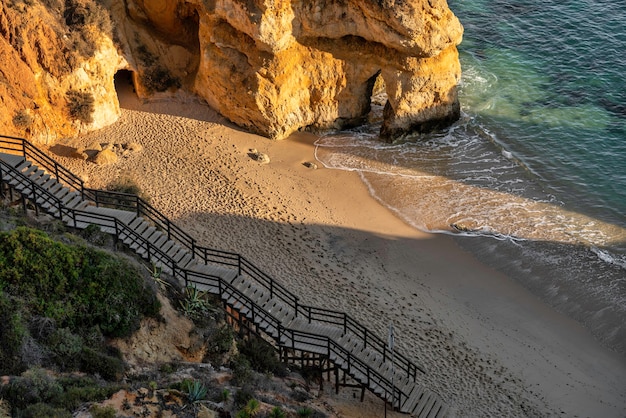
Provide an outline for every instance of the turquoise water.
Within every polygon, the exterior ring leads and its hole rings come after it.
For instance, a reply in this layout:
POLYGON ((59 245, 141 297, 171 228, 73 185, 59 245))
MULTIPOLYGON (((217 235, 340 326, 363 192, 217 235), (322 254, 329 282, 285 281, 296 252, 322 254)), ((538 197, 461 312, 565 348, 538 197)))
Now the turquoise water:
POLYGON ((404 143, 384 144, 377 139, 381 109, 374 109, 370 125, 355 130, 331 133, 318 140, 317 158, 329 168, 358 171, 374 197, 416 228, 432 232, 454 234, 461 244, 486 262, 506 272, 550 304, 589 327, 603 343, 620 352, 626 352, 626 156, 626 46, 626 3, 611 1, 454 1, 448 3, 465 27, 464 41, 459 48, 463 74, 460 90, 463 118, 447 131, 409 138, 404 143))

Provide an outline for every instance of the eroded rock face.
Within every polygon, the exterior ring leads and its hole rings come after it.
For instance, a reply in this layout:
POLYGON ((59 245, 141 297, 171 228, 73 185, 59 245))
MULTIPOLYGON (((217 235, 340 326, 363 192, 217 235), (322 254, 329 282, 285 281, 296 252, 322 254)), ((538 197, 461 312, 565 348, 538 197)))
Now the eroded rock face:
POLYGON ((369 112, 373 87, 382 78, 388 96, 381 136, 390 140, 410 130, 427 130, 447 124, 459 117, 456 86, 461 75, 456 47, 462 38, 462 27, 443 0, 307 0, 111 0, 106 2, 91 0, 46 0, 29 6, 16 2, 3 2, 0 17, 0 73, 8 82, 0 83, 1 99, 9 111, 2 118, 2 123, 10 128, 7 133, 54 137, 102 127, 114 121, 120 112, 113 79, 119 69, 131 70, 137 94, 142 97, 183 88, 194 91, 230 120, 253 131, 272 138, 283 138, 301 128, 342 128, 362 123, 369 112), (93 96, 91 119, 77 111, 67 97, 70 90, 93 96), (107 4, 107 11, 114 25, 106 26, 101 4, 107 4))
MULTIPOLYGON (((370 110, 370 98, 376 77, 383 77, 389 99, 381 135, 387 138, 394 138, 409 130, 428 130, 458 119, 459 107, 456 88, 461 73, 456 47, 462 36, 462 27, 443 1, 414 0, 406 1, 319 0, 307 1, 254 0, 244 1, 220 0, 211 1, 187 0, 185 4, 195 3, 199 19, 200 61, 195 83, 195 91, 206 99, 210 105, 236 123, 269 137, 282 138, 303 127, 327 128, 332 127, 341 128, 361 123, 370 110)), ((167 21, 147 12, 156 27, 172 27, 167 21)))
POLYGON ((7 1, 0 4, 0 99, 5 111, 0 113, 3 134, 27 136, 44 143, 53 142, 57 137, 100 128, 115 122, 119 115, 119 107, 112 79, 117 68, 126 65, 113 42, 108 11, 94 3, 84 7, 81 2, 75 2, 75 6, 65 7, 61 0, 50 0, 44 3, 7 1))

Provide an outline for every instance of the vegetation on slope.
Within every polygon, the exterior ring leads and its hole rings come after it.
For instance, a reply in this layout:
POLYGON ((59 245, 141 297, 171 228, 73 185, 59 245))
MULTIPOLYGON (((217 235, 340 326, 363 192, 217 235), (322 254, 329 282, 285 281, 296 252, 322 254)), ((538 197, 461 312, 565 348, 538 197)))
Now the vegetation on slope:
MULTIPOLYGON (((49 401, 60 407, 72 407, 79 401, 93 400, 110 395, 112 385, 83 381, 79 390, 69 380, 66 385, 49 377, 39 367, 64 372, 82 371, 110 381, 120 380, 126 368, 118 352, 105 344, 107 338, 128 336, 138 327, 142 316, 158 316, 160 306, 154 289, 150 287, 138 269, 127 260, 82 243, 67 244, 54 240, 45 232, 21 226, 9 232, 0 232, 0 375, 16 375, 33 368, 0 389, 0 397, 7 399, 15 413, 26 409, 37 403, 49 401)), ((66 235, 68 241, 79 241, 66 235)))
POLYGON ((30 417, 70 417, 78 411, 88 410, 95 417, 112 417, 121 412, 99 403, 117 394, 129 394, 122 406, 124 415, 149 412, 157 415, 165 411, 181 418, 196 417, 200 410, 208 408, 243 417, 326 416, 322 412, 301 406, 311 398, 307 391, 290 380, 280 384, 273 376, 284 377, 291 372, 279 359, 273 347, 261 338, 250 336, 243 338, 224 322, 224 314, 216 308, 221 302, 213 296, 193 289, 175 290, 156 269, 151 278, 145 269, 122 255, 94 247, 114 248, 111 238, 96 227, 90 227, 73 236, 58 222, 33 225, 46 231, 24 226, 32 224, 32 218, 12 216, 10 210, 0 211, 0 230, 10 229, 0 233, 0 375, 11 375, 0 383, 0 418, 11 416, 30 417), (228 366, 232 372, 232 381, 218 384, 204 366, 176 362, 148 365, 140 369, 128 367, 122 359, 121 353, 107 344, 109 338, 131 336, 144 316, 159 317, 160 305, 156 296, 156 284, 160 284, 178 310, 195 324, 194 332, 205 346, 203 363, 228 366))

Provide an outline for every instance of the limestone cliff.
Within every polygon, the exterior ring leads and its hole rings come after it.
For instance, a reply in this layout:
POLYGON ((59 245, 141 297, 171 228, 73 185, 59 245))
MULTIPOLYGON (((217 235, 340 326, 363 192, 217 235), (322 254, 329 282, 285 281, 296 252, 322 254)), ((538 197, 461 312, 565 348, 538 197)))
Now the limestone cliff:
POLYGON ((299 129, 340 128, 362 123, 370 110, 371 95, 376 81, 383 81, 388 98, 381 135, 389 140, 411 130, 429 130, 449 123, 459 117, 456 87, 461 73, 456 47, 462 38, 462 27, 443 0, 135 0, 33 0, 22 2, 14 0, 3 2, 0 16, 0 95, 7 112, 0 116, 9 133, 30 135, 41 140, 102 127, 114 121, 119 111, 113 76, 121 69, 132 71, 136 92, 142 97, 179 88, 191 89, 230 120, 255 132, 274 138, 282 138, 299 129))

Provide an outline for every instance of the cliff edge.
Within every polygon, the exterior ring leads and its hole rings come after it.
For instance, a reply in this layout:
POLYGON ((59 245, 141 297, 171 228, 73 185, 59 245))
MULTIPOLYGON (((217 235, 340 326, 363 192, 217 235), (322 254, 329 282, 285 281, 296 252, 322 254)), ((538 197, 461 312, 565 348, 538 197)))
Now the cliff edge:
POLYGON ((456 47, 462 39, 462 26, 443 0, 313 0, 309 1, 247 0, 33 0, 27 1, 9 0, 0 6, 0 97, 7 111, 0 118, 7 134, 27 136, 42 142, 53 142, 57 138, 100 128, 116 121, 120 111, 114 84, 124 69, 140 97, 171 93, 180 88, 193 91, 231 121, 261 135, 281 139, 300 129, 344 128, 364 123, 369 112, 375 87, 385 90, 387 97, 380 137, 390 140, 410 131, 427 131, 447 125, 459 117, 457 86, 461 71, 456 47))

